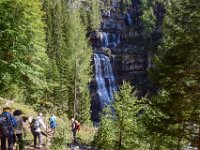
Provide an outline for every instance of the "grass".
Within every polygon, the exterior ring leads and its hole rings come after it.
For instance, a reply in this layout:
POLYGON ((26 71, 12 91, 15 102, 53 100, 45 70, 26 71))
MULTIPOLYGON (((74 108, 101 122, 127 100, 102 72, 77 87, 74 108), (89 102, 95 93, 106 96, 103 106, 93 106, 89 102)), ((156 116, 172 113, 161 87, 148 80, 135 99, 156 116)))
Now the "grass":
POLYGON ((80 131, 81 132, 77 132, 77 139, 81 141, 79 142, 82 144, 88 145, 92 145, 91 144, 94 138, 95 132, 96 134, 97 129, 91 126, 92 125, 87 125, 86 123, 86 125, 82 125, 80 131))
MULTIPOLYGON (((52 142, 52 144, 49 149, 52 150, 65 150, 69 149, 69 144, 70 146, 73 141, 73 138, 71 128, 71 123, 69 119, 68 120, 66 115, 61 116, 63 117, 57 117, 57 120, 58 126, 56 130, 55 135, 51 142, 52 142)), ((87 146, 91 145, 92 142, 97 129, 93 128, 92 123, 89 123, 85 125, 81 125, 81 128, 79 132, 77 132, 77 141, 82 145, 87 145, 87 146)), ((13 111, 17 109, 20 109, 23 113, 24 116, 31 117, 35 118, 37 116, 37 112, 30 106, 23 104, 15 102, 11 102, 8 106, 6 100, 0 99, 0 104, 1 108, 7 106, 11 107, 13 111)), ((30 130, 30 126, 28 122, 28 120, 25 124, 27 132, 27 135, 25 139, 24 138, 25 145, 33 145, 33 136, 30 130)), ((45 124, 49 123, 48 122, 48 118, 50 117, 50 114, 47 113, 46 115, 45 113, 44 120, 45 124)), ((47 138, 43 137, 43 143, 47 144, 46 143, 46 139, 47 138)))
POLYGON ((30 117, 37 116, 37 112, 34 111, 31 107, 24 104, 17 103, 13 103, 11 106, 13 110, 14 110, 18 109, 22 111, 24 116, 30 117))

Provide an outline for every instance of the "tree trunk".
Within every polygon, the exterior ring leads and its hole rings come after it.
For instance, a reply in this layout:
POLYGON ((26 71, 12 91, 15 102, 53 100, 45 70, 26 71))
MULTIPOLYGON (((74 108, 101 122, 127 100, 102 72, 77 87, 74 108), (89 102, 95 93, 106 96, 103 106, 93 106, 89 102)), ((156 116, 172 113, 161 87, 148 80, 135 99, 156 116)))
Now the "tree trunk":
POLYGON ((198 138, 198 150, 200 150, 200 125, 199 125, 198 138))
POLYGON ((76 108, 77 98, 76 89, 76 85, 77 71, 77 66, 76 57, 75 60, 75 72, 74 85, 74 103, 73 114, 73 118, 77 119, 76 116, 76 108))
POLYGON ((122 140, 122 133, 120 129, 119 141, 119 145, 118 150, 121 150, 122 140))
POLYGON ((122 125, 123 123, 121 121, 120 126, 120 130, 119 137, 119 141, 118 150, 121 150, 122 144, 122 125))

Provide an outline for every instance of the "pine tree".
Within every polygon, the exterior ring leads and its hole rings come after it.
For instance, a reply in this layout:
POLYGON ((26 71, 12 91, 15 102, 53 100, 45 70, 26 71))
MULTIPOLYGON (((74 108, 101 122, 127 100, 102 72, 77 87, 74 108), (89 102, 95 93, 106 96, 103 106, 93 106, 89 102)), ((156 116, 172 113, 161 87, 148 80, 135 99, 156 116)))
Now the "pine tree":
POLYGON ((72 117, 78 115, 80 121, 84 122, 88 120, 90 117, 90 100, 88 82, 89 84, 91 69, 90 65, 91 53, 91 49, 88 45, 88 41, 86 38, 86 32, 85 28, 81 22, 79 11, 79 9, 75 9, 69 5, 68 11, 70 11, 70 12, 67 16, 65 35, 65 39, 66 49, 63 50, 63 55, 62 60, 64 64, 62 64, 63 68, 62 75, 64 79, 66 79, 67 90, 68 100, 69 113, 69 117, 72 117))
POLYGON ((153 115, 159 116, 154 118, 149 117, 150 123, 147 127, 152 130, 149 130, 168 137, 172 137, 176 148, 179 149, 181 148, 181 143, 185 141, 190 142, 192 138, 198 130, 190 128, 198 123, 199 126, 199 113, 200 108, 199 93, 200 87, 199 85, 200 69, 198 64, 200 63, 200 34, 199 30, 200 30, 198 21, 200 18, 200 14, 199 10, 200 4, 198 1, 192 0, 183 1, 179 0, 171 0, 166 3, 165 32, 165 40, 162 46, 158 56, 156 59, 156 67, 151 70, 152 76, 156 84, 166 91, 167 95, 165 98, 158 98, 152 101, 152 108, 158 112, 153 115))
POLYGON ((64 17, 63 11, 62 0, 53 1, 49 0, 44 0, 43 5, 43 9, 46 14, 45 15, 46 31, 47 50, 48 56, 52 59, 56 59, 58 62, 60 59, 61 51, 63 47, 63 39, 62 35, 63 21, 63 15, 64 17))
POLYGON ((156 22, 156 17, 154 13, 154 5, 152 0, 150 1, 145 0, 141 2, 141 7, 140 5, 141 9, 140 7, 142 13, 141 18, 142 25, 145 38, 149 38, 152 34, 155 28, 156 22))
POLYGON ((46 68, 48 61, 45 51, 44 30, 44 25, 42 21, 42 17, 41 4, 39 0, 1 0, 0 3, 0 39, 0 87, 1 95, 5 95, 6 97, 21 100, 25 100, 30 103, 35 103, 43 97, 45 92, 47 88, 46 79, 46 68))
POLYGON ((79 9, 80 11, 80 17, 83 23, 89 32, 90 31, 98 30, 100 26, 101 16, 100 6, 100 2, 97 0, 86 0, 88 1, 83 1, 80 5, 79 3, 80 7, 79 9))
POLYGON ((95 147, 97 147, 101 149, 109 150, 114 149, 114 142, 115 134, 114 119, 113 115, 114 115, 110 107, 110 106, 106 107, 105 107, 101 115, 101 119, 100 126, 97 133, 96 134, 94 138, 94 143, 95 147))
POLYGON ((43 4, 43 8, 46 13, 45 20, 47 25, 46 30, 47 51, 50 59, 51 65, 49 68, 49 74, 48 78, 49 90, 47 93, 47 104, 50 100, 54 107, 56 106, 58 109, 63 111, 63 113, 68 112, 70 117, 78 117, 79 121, 84 122, 89 120, 90 116, 90 97, 88 84, 90 79, 90 75, 91 69, 90 65, 91 53, 91 49, 88 45, 88 41, 86 38, 86 33, 85 26, 81 22, 80 13, 82 6, 82 2, 76 1, 69 1, 61 0, 55 1, 45 0, 43 4))
POLYGON ((97 133, 95 141, 98 144, 96 144, 99 148, 106 149, 116 149, 120 150, 139 149, 147 149, 148 145, 146 144, 143 132, 144 132, 139 113, 143 108, 143 100, 138 100, 135 96, 133 92, 133 88, 128 83, 124 83, 116 94, 115 101, 112 107, 106 108, 103 113, 101 117, 101 122, 100 127, 97 133))
POLYGON ((138 100, 134 95, 133 93, 133 89, 130 84, 124 82, 119 91, 116 95, 116 100, 114 104, 115 114, 116 112, 115 126, 116 130, 115 137, 115 148, 119 150, 132 149, 137 148, 138 146, 137 131, 139 134, 139 131, 137 119, 137 115, 139 112, 141 108, 141 107, 138 100))
POLYGON ((100 12, 100 8, 98 0, 90 0, 90 9, 88 13, 89 15, 89 20, 88 18, 89 25, 89 29, 91 30, 95 30, 99 29, 100 25, 101 16, 100 12))
POLYGON ((48 68, 48 73, 47 77, 48 87, 49 87, 47 92, 46 93, 46 102, 43 103, 43 106, 47 107, 47 105, 52 104, 50 105, 54 107, 54 109, 58 108, 58 110, 67 110, 63 108, 63 101, 66 101, 67 97, 66 88, 64 81, 66 79, 62 79, 62 53, 65 48, 64 37, 63 32, 64 32, 66 13, 67 13, 66 8, 66 4, 67 3, 62 0, 53 1, 49 0, 44 0, 43 3, 43 10, 45 13, 44 18, 46 25, 45 29, 46 33, 46 35, 47 53, 50 61, 50 64, 48 68))

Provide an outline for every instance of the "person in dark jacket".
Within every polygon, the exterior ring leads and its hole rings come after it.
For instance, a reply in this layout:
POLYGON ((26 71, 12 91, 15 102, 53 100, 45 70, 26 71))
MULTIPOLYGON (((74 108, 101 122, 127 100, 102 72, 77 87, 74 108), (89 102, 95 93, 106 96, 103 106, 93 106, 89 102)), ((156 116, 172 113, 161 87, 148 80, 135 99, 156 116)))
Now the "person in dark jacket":
POLYGON ((76 132, 77 132, 75 120, 73 117, 71 120, 72 133, 73 133, 74 142, 76 142, 76 132))
POLYGON ((17 126, 15 130, 14 143, 18 142, 17 141, 18 138, 19 148, 21 150, 25 149, 24 148, 23 139, 23 133, 25 138, 26 134, 26 131, 24 123, 24 120, 21 115, 22 113, 22 111, 20 110, 16 110, 13 112, 13 116, 14 115, 16 120, 17 126))
POLYGON ((14 128, 17 126, 16 121, 16 120, 12 114, 11 116, 11 108, 9 107, 5 107, 4 109, 3 107, 3 112, 0 116, 1 127, 0 127, 1 129, 0 130, 2 131, 0 136, 1 138, 1 150, 13 150, 14 142, 14 128), (6 143, 8 143, 8 148, 6 148, 6 143))

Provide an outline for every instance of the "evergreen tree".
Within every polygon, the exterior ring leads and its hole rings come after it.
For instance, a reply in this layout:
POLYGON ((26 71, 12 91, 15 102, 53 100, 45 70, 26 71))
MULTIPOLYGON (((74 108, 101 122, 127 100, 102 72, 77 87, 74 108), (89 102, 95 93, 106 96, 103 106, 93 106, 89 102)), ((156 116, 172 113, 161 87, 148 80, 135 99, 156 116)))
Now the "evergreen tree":
MULTIPOLYGON (((88 85, 90 78, 91 66, 90 68, 91 50, 88 45, 88 41, 86 38, 86 31, 84 26, 81 22, 80 14, 81 10, 82 6, 82 2, 76 1, 67 1, 61 0, 55 1, 45 0, 43 4, 43 8, 46 13, 45 20, 47 25, 46 30, 47 51, 50 59, 51 65, 49 68, 49 74, 48 78, 49 90, 47 93, 47 102, 43 105, 48 105, 49 101, 61 111, 69 113, 69 117, 77 117, 82 122, 89 120, 90 116, 90 97, 88 85)), ((82 11, 87 12, 83 10, 82 11)))
POLYGON ((152 34, 155 28, 156 18, 156 17, 154 13, 154 5, 152 0, 146 1, 148 0, 145 0, 141 2, 141 11, 142 13, 141 18, 143 30, 145 38, 149 38, 152 34))
POLYGON ((116 130, 115 135, 115 149, 122 150, 135 149, 139 146, 137 142, 138 142, 137 132, 139 131, 137 119, 137 115, 139 112, 139 111, 141 108, 140 104, 137 102, 139 102, 132 92, 133 92, 133 88, 128 83, 124 83, 121 87, 115 98, 116 98, 114 106, 115 112, 116 113, 115 126, 116 130))
POLYGON ((101 119, 100 126, 94 138, 94 145, 99 148, 102 149, 109 150, 114 149, 114 143, 115 133, 114 135, 115 131, 114 122, 113 118, 114 119, 113 115, 115 115, 112 112, 111 108, 108 106, 109 107, 105 107, 101 115, 101 119))
POLYGON ((47 50, 48 56, 52 59, 56 59, 59 63, 62 47, 63 49, 63 39, 62 35, 63 21, 63 16, 65 15, 63 9, 62 0, 53 1, 49 0, 44 0, 43 3, 43 9, 46 14, 44 20, 45 18, 46 28, 46 32, 47 50))
POLYGON ((88 13, 89 13, 89 22, 88 20, 89 24, 89 29, 91 30, 95 30, 99 29, 101 17, 100 8, 98 0, 90 0, 90 9, 88 13))
POLYGON ((30 103, 34 103, 43 98, 45 92, 47 88, 46 79, 46 68, 48 61, 45 51, 44 30, 44 25, 42 21, 42 17, 41 4, 39 0, 1 0, 0 3, 0 53, 0 91, 1 95, 9 98, 25 100, 30 103))
POLYGON ((152 79, 154 79, 155 83, 163 89, 168 93, 166 97, 154 98, 157 100, 152 100, 150 107, 156 111, 155 116, 149 115, 149 121, 147 118, 146 121, 150 123, 147 126, 151 133, 155 132, 164 136, 171 137, 175 143, 174 147, 177 149, 181 149, 181 143, 188 140, 191 141, 192 137, 196 135, 197 129, 193 129, 192 126, 199 125, 199 113, 200 108, 199 93, 200 87, 199 85, 200 69, 198 64, 200 63, 200 34, 199 30, 200 30, 198 21, 200 18, 200 14, 199 10, 200 4, 198 1, 194 0, 180 1, 182 0, 171 0, 166 3, 165 32, 165 40, 162 46, 158 56, 155 61, 156 67, 151 70, 152 75, 152 79))
POLYGON ((67 16, 65 35, 65 40, 66 48, 63 52, 63 57, 62 57, 64 64, 62 64, 63 68, 62 75, 66 80, 67 90, 68 99, 69 115, 71 117, 76 115, 77 112, 79 119, 79 120, 83 122, 87 121, 90 117, 90 100, 88 82, 89 84, 91 69, 90 65, 91 53, 91 49, 88 45, 88 41, 86 38, 86 31, 81 21, 80 17, 79 10, 69 6, 68 11, 71 11, 70 12, 67 16))
POLYGON ((113 113, 112 114, 110 109, 111 108, 107 108, 103 111, 105 111, 101 117, 101 125, 97 133, 97 135, 95 141, 99 147, 99 148, 106 149, 116 149, 120 150, 139 149, 147 149, 148 146, 143 139, 145 139, 144 136, 143 132, 144 132, 140 117, 139 116, 139 112, 142 110, 143 106, 142 104, 143 100, 139 100, 134 96, 133 89, 128 83, 124 83, 121 87, 118 93, 116 93, 115 101, 112 109, 113 113))
POLYGON ((100 4, 98 0, 86 0, 88 1, 83 1, 82 4, 81 3, 79 10, 80 8, 80 17, 82 21, 85 26, 86 28, 87 26, 87 30, 90 31, 98 30, 100 26, 101 17, 100 4))
POLYGON ((47 92, 46 93, 46 102, 43 103, 43 106, 48 106, 51 102, 51 104, 55 109, 55 107, 60 109, 57 110, 61 110, 60 107, 63 107, 63 101, 66 101, 67 97, 66 88, 66 86, 64 82, 65 79, 62 78, 62 67, 63 69, 62 62, 62 53, 65 48, 64 37, 63 32, 64 34, 65 21, 67 12, 66 9, 66 4, 67 3, 62 0, 53 1, 49 0, 44 0, 43 3, 43 9, 45 13, 44 19, 46 24, 46 34, 47 52, 50 62, 50 64, 48 68, 48 73, 47 80, 49 88, 47 92))

